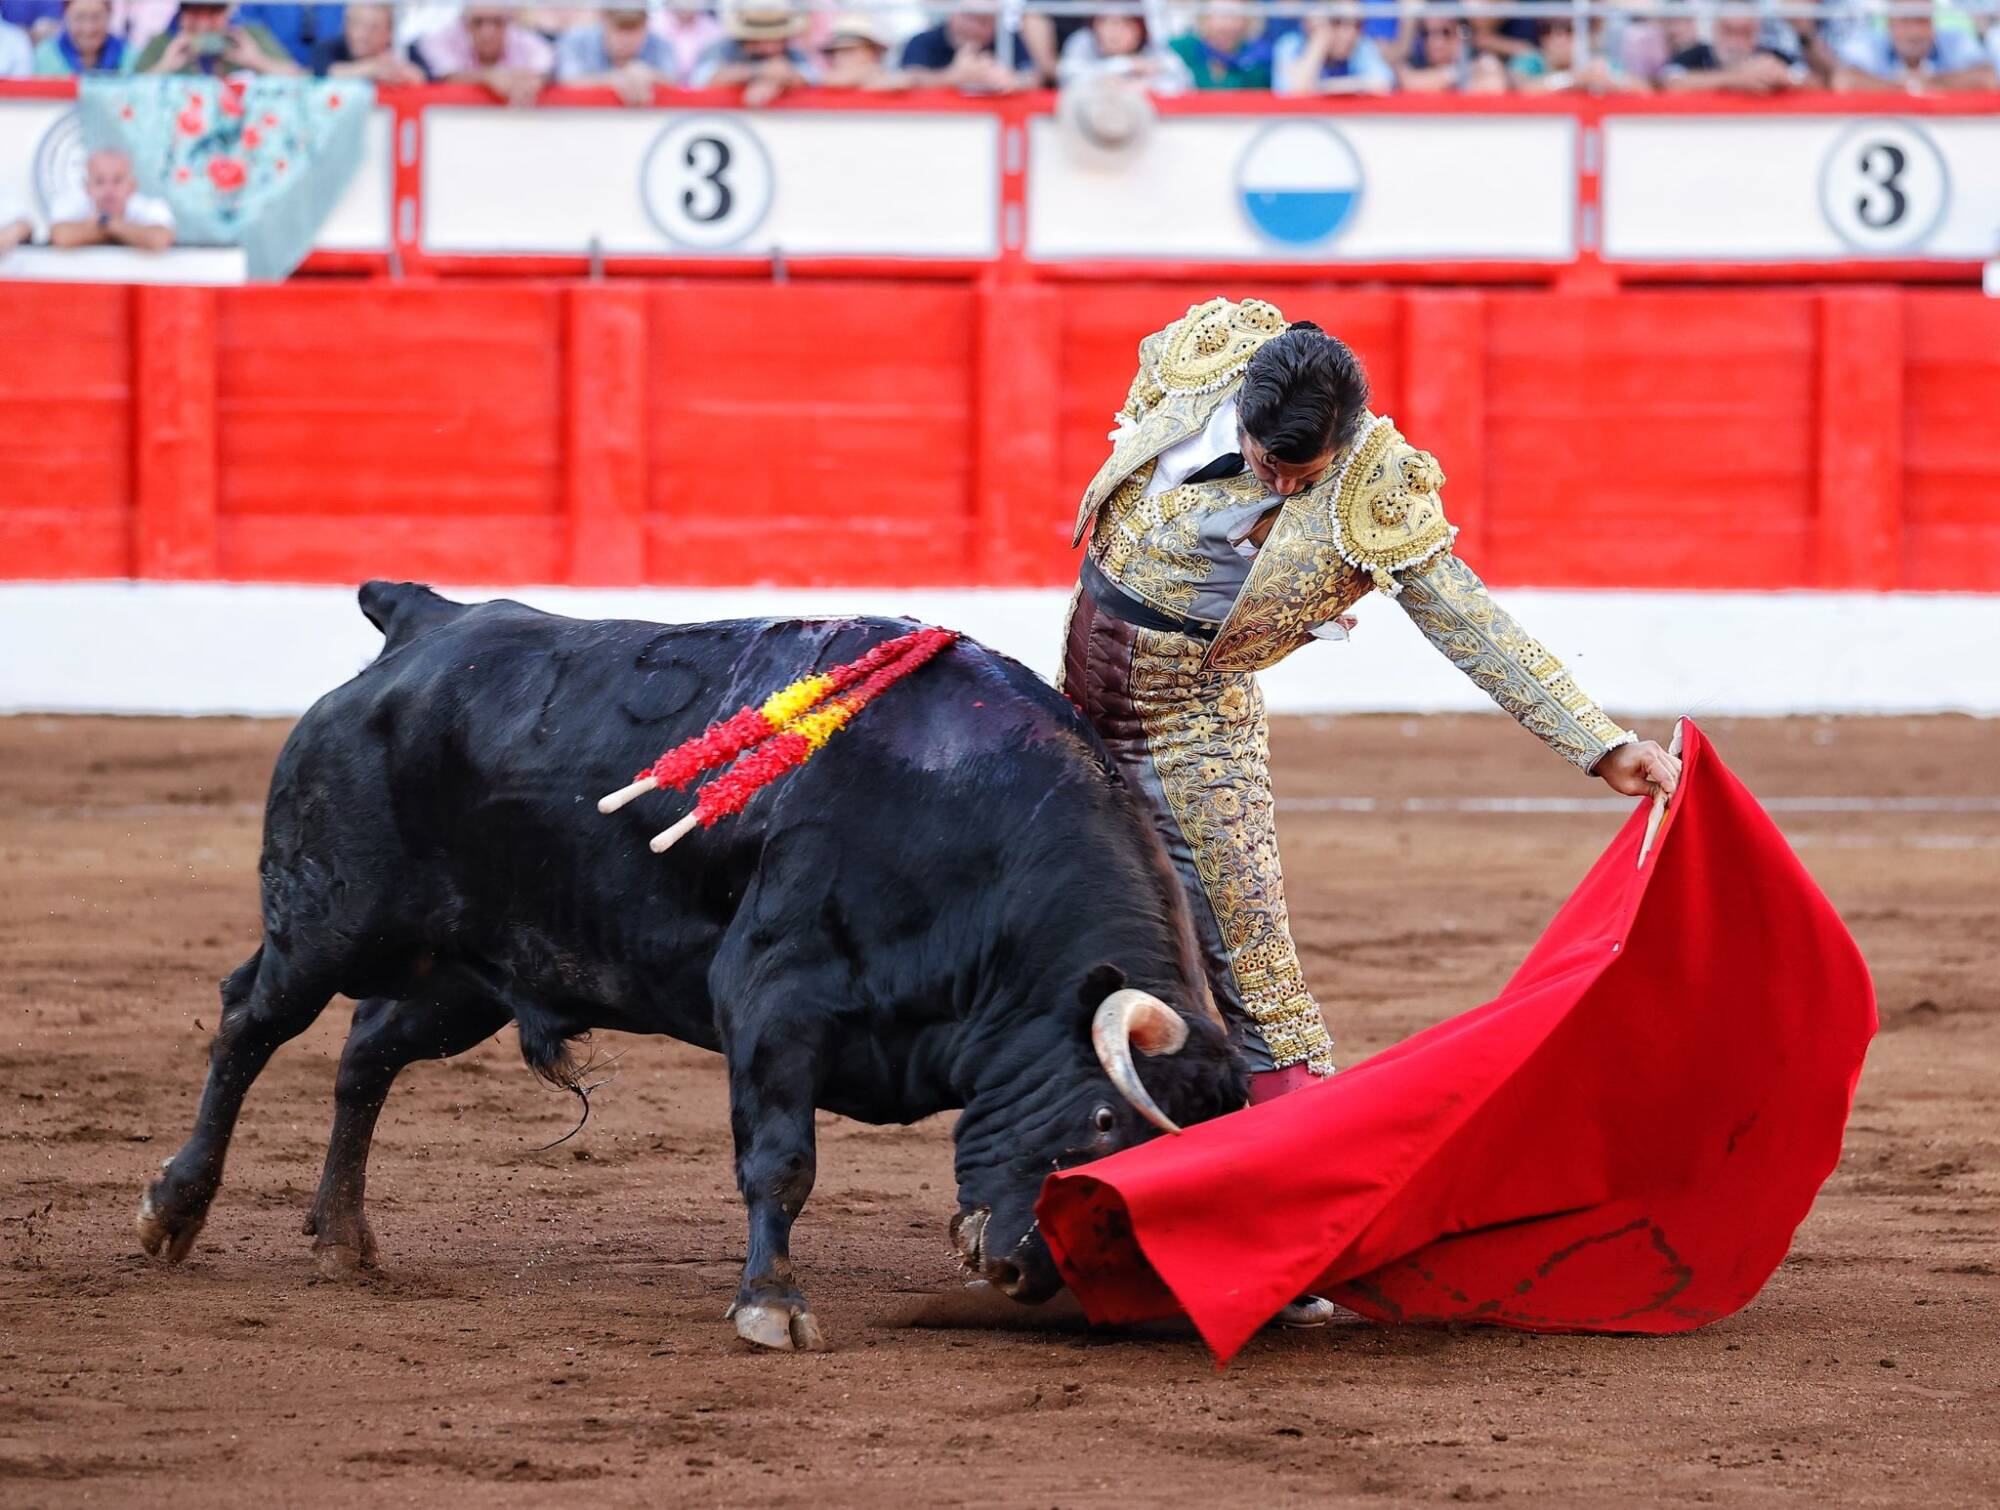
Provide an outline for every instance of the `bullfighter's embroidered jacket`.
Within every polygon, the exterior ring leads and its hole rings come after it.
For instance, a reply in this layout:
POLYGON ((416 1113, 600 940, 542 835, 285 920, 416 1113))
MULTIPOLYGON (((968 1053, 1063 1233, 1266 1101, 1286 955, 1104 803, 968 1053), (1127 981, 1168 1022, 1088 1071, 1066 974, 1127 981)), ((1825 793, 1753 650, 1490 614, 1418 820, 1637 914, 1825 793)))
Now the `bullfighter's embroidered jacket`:
POLYGON ((1410 445, 1387 417, 1366 415, 1358 436, 1319 483, 1278 503, 1247 469, 1235 477, 1186 483, 1146 497, 1154 466, 1163 453, 1198 433, 1238 390, 1253 353, 1287 327, 1284 316, 1268 302, 1215 298, 1140 343, 1139 369, 1121 411, 1113 449, 1081 500, 1073 544, 1095 525, 1089 558, 1117 588, 1156 611, 1211 633, 1201 669, 1217 673, 1253 671, 1274 665, 1373 589, 1395 597, 1427 639, 1515 719, 1575 766, 1589 772, 1609 749, 1635 738, 1610 720, 1552 655, 1487 594, 1479 578, 1452 552, 1455 535, 1438 496, 1445 477, 1433 456, 1410 445), (1220 558, 1212 522, 1226 513, 1256 513, 1262 499, 1279 511, 1225 612, 1214 619, 1220 558))

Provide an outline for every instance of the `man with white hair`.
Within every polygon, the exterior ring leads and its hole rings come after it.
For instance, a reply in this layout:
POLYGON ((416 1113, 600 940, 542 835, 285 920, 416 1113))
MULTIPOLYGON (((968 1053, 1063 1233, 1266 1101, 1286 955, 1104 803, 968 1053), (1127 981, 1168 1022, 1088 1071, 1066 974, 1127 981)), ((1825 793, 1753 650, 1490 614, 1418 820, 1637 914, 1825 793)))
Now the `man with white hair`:
POLYGON ((1832 87, 1849 92, 1899 90, 1914 94, 1993 90, 2000 85, 1994 65, 1976 37, 1968 32, 1940 30, 1931 15, 1889 15, 1883 28, 1857 27, 1841 42, 1832 87))
POLYGON ((100 148, 88 156, 84 181, 61 196, 51 209, 50 245, 67 249, 113 244, 153 252, 166 250, 174 242, 174 217, 165 201, 140 194, 130 157, 116 148, 100 148))
POLYGON ((1734 4, 1718 10, 1712 22, 1710 39, 1675 54, 1658 79, 1663 90, 1680 92, 1719 91, 1764 95, 1782 92, 1812 82, 1807 67, 1762 41, 1762 23, 1753 6, 1734 4))

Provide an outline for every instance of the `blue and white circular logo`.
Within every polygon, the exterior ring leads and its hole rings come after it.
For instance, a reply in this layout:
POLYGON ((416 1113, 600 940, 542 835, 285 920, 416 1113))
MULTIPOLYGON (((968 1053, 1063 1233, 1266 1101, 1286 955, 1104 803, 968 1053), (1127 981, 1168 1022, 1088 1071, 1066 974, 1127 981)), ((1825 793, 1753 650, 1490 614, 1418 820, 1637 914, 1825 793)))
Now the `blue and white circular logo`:
POLYGON ((37 145, 32 170, 34 189, 42 217, 47 220, 56 201, 83 184, 88 153, 84 140, 80 111, 72 109, 59 116, 49 127, 37 145))
POLYGON ((1240 204, 1253 230, 1265 240, 1289 247, 1310 246, 1333 239, 1347 227, 1358 208, 1364 185, 1362 165, 1353 148, 1337 129, 1317 119, 1288 119, 1272 123, 1253 137, 1238 164, 1236 176, 1240 204))

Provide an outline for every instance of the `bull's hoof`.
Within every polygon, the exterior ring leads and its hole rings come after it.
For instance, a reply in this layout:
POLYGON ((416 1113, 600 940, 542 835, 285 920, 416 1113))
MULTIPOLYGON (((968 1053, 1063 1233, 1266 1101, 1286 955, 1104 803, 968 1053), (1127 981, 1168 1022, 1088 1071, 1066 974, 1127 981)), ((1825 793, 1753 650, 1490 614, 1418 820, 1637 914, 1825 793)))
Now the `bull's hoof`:
POLYGON ((183 1260, 191 1249, 204 1224, 204 1216, 177 1216, 157 1198, 159 1186, 155 1185, 145 1193, 135 1220, 135 1229, 142 1248, 148 1254, 162 1259, 169 1264, 176 1264, 183 1260))
POLYGON ((779 1351, 822 1351, 828 1348, 822 1330, 811 1312, 802 1308, 795 1310, 785 1305, 758 1303, 733 1307, 733 1317, 739 1337, 756 1346, 779 1351))
POLYGON ((365 1271, 372 1271, 376 1266, 372 1244, 366 1247, 358 1247, 350 1244, 320 1242, 313 1245, 312 1256, 316 1271, 324 1279, 339 1281, 357 1278, 365 1271))
POLYGON ((313 1262, 320 1277, 331 1280, 348 1280, 377 1267, 377 1246, 375 1236, 365 1220, 359 1216, 324 1218, 315 1210, 308 1213, 303 1224, 304 1232, 315 1237, 312 1247, 313 1262))

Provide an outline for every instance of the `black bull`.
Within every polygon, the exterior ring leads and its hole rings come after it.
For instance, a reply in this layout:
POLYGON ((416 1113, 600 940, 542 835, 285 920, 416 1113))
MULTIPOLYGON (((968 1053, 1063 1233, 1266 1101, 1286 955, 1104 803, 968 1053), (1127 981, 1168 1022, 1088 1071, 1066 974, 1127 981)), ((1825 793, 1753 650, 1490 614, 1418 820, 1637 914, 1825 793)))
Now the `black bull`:
POLYGON ((417 586, 371 583, 360 601, 386 638, 377 660, 312 706, 289 736, 272 776, 261 861, 262 945, 228 980, 194 1132, 146 1194, 138 1229, 147 1251, 183 1257, 207 1216, 243 1096, 279 1045, 308 1027, 335 992, 361 1001, 341 1062, 325 1174, 307 1222, 324 1268, 373 1261, 362 1205, 368 1143, 394 1076, 413 1059, 457 1054, 515 1022, 526 1060, 555 1083, 576 1086, 572 1040, 596 1027, 671 1036, 725 1054, 739 1186, 748 1210, 748 1254, 734 1309, 739 1333, 766 1346, 818 1346, 820 1332, 792 1275, 788 1234, 815 1181, 815 1107, 872 1123, 904 1122, 963 1107, 955 1132, 956 1241, 968 1265, 1020 1300, 1043 1300, 1061 1285, 1032 1211, 1044 1175, 1144 1140, 1160 1121, 1196 1122, 1244 1104, 1246 1077, 1208 1002, 1178 885, 1150 828, 1071 705, 1020 666, 966 640, 894 687, 811 760, 734 816, 655 857, 645 840, 688 806, 687 794, 654 795, 606 817, 593 804, 661 751, 809 671, 850 659, 908 625, 882 621, 749 621, 683 626, 563 619, 505 601, 460 606, 417 586), (1147 1052, 1143 1086, 1133 1076, 1132 1044, 1147 1052))

